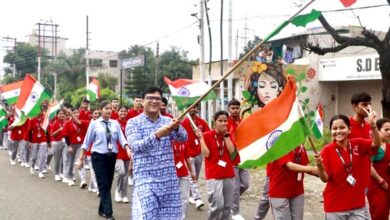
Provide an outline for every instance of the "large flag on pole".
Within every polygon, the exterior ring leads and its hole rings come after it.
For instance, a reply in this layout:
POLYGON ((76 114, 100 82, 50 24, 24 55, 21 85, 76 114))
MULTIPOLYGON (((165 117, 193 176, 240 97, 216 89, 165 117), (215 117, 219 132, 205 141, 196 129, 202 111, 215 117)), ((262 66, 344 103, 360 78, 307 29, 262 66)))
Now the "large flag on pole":
POLYGON ((241 161, 240 167, 245 168, 252 168, 264 165, 282 157, 301 144, 305 142, 306 138, 311 134, 310 128, 307 124, 302 110, 296 95, 296 84, 292 77, 289 77, 288 81, 280 96, 275 99, 263 108, 255 112, 242 122, 237 129, 235 137, 237 147, 240 153, 241 161))
POLYGON ((38 116, 41 111, 41 107, 40 109, 41 103, 45 100, 51 99, 52 94, 39 83, 34 77, 29 74, 26 74, 25 78, 21 87, 20 95, 17 101, 15 111, 15 120, 11 126, 19 126, 25 123, 27 117, 33 117, 38 116))
POLYGON ((3 107, 1 105, 0 108, 0 130, 1 130, 8 125, 7 113, 3 107))
POLYGON ((100 89, 99 82, 96 78, 92 78, 92 80, 88 86, 87 89, 87 96, 86 96, 88 101, 94 101, 98 99, 99 99, 100 95, 100 89))
MULTIPOLYGON (((188 79, 179 79, 172 81, 166 77, 164 77, 164 80, 168 86, 179 110, 183 109, 194 103, 197 99, 210 89, 210 86, 205 83, 205 82, 188 79)), ((212 100, 217 98, 217 97, 214 91, 212 91, 201 101, 212 100)))
POLYGON ((322 105, 319 102, 317 109, 314 120, 313 119, 312 126, 312 130, 313 134, 316 139, 320 139, 323 135, 324 123, 324 113, 322 105))
POLYGON ((23 82, 23 81, 24 80, 20 81, 5 85, 1 87, 0 88, 1 95, 8 105, 11 105, 16 103, 18 98, 20 94, 20 89, 23 82))

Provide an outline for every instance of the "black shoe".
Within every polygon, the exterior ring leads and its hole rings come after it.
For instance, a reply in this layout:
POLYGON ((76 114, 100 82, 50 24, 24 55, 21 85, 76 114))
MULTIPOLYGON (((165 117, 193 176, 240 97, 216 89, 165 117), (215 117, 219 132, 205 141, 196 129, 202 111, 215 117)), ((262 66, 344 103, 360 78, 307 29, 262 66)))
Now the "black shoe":
POLYGON ((101 212, 98 212, 98 215, 106 219, 107 220, 115 220, 115 218, 111 215, 109 216, 101 212))

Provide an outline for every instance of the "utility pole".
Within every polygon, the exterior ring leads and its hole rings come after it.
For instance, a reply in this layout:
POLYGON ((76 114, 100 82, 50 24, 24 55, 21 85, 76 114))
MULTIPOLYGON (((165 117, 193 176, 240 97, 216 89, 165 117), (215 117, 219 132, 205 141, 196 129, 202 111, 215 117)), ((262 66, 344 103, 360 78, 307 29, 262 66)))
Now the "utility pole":
MULTIPOLYGON (((8 37, 4 37, 2 38, 9 42, 12 41, 13 41, 13 45, 14 44, 12 48, 13 53, 16 54, 16 38, 14 38, 7 36, 8 37)), ((16 64, 14 60, 12 70, 12 74, 15 79, 16 76, 16 64)))
POLYGON ((89 82, 89 25, 88 14, 86 17, 86 50, 85 54, 86 64, 86 89, 88 88, 89 82))
MULTIPOLYGON (((204 0, 200 0, 200 4, 199 5, 200 9, 199 16, 199 23, 200 33, 199 38, 200 50, 199 69, 200 73, 200 77, 201 81, 205 82, 205 77, 204 58, 204 51, 205 53, 204 44, 204 0)), ((205 119, 206 117, 206 104, 205 102, 201 102, 201 117, 205 119)))
MULTIPOLYGON (((229 0, 228 7, 229 7, 228 10, 228 68, 229 70, 231 65, 232 67, 232 43, 233 45, 232 36, 232 16, 233 12, 232 0, 229 0)), ((233 79, 234 73, 228 76, 228 83, 227 87, 228 91, 228 101, 232 100, 233 96, 233 79)))
POLYGON ((37 68, 38 80, 40 83, 41 69, 41 58, 42 54, 41 47, 41 25, 43 24, 39 23, 37 24, 38 26, 38 56, 37 60, 38 64, 37 68))
MULTIPOLYGON (((223 21, 223 0, 221 0, 220 17, 220 75, 223 76, 223 67, 224 63, 223 58, 223 21)), ((220 83, 220 110, 224 110, 224 96, 225 98, 224 91, 224 82, 220 83)))
POLYGON ((155 72, 156 72, 155 75, 155 85, 157 86, 158 77, 159 67, 159 42, 157 42, 156 51, 156 65, 155 69, 156 67, 155 72))

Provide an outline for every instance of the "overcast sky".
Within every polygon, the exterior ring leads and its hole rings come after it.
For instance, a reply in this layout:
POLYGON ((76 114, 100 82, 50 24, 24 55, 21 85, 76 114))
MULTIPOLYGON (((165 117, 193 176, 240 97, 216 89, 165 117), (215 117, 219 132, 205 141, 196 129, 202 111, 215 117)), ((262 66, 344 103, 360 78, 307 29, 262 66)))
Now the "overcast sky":
MULTIPOLYGON (((164 51, 171 46, 177 46, 189 52, 189 57, 195 59, 199 57, 199 47, 197 43, 197 37, 199 29, 196 23, 197 19, 189 14, 199 13, 199 0, 113 0, 109 1, 93 0, 14 0, 1 2, 0 23, 0 37, 16 37, 18 41, 27 41, 26 36, 36 29, 38 22, 51 22, 59 25, 59 36, 68 38, 66 48, 76 48, 85 47, 86 31, 86 15, 89 15, 89 25, 91 42, 89 47, 93 50, 119 51, 125 49, 134 44, 145 45, 155 48, 157 39, 160 43, 160 51, 164 51)), ((246 36, 249 41, 255 34, 262 37, 271 31, 298 8, 290 0, 233 0, 233 59, 236 53, 235 45, 237 30, 239 35, 238 42, 238 52, 240 52, 244 43, 245 23, 247 27, 246 36)), ((331 24, 335 26, 340 25, 359 24, 355 16, 359 16, 363 25, 373 29, 386 31, 390 22, 389 16, 390 7, 381 7, 354 11, 355 15, 349 11, 330 13, 324 14, 331 24)), ((213 59, 220 59, 219 41, 220 0, 210 0, 209 4, 213 43, 213 59)), ((314 8, 318 10, 325 10, 342 9, 343 7, 339 0, 316 0, 306 12, 314 8)), ((387 0, 358 0, 354 7, 358 7, 387 4, 387 0)), ((280 35, 287 35, 293 32, 303 32, 302 28, 290 27, 280 35)), ((224 44, 227 49, 228 22, 224 21, 224 44)), ((11 45, 2 40, 0 44, 2 50, 0 56, 0 68, 3 64, 1 54, 5 54, 3 46, 11 45)), ((224 0, 225 7, 224 18, 227 20, 227 8, 229 0, 224 0)), ((307 27, 314 27, 319 26, 318 22, 314 22, 307 27)), ((224 52, 226 59, 228 52, 224 52)), ((204 38, 208 40, 208 34, 204 38)), ((208 41, 205 46, 208 48, 208 41)))

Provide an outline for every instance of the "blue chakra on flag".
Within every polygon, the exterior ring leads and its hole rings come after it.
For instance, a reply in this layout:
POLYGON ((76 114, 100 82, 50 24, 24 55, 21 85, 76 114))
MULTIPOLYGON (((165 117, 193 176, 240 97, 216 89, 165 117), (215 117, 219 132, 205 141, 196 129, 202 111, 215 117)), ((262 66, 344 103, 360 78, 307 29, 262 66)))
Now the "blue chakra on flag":
POLYGON ((278 139, 282 132, 282 130, 278 129, 279 130, 274 130, 268 137, 267 141, 266 142, 266 149, 269 150, 278 139))
POLYGON ((317 126, 319 127, 323 126, 323 123, 321 119, 317 119, 316 122, 317 126))
POLYGON ((33 102, 36 102, 38 97, 38 94, 36 92, 32 92, 30 96, 30 100, 33 102))
POLYGON ((178 94, 179 96, 188 97, 190 95, 190 91, 185 87, 183 87, 179 89, 178 94))

